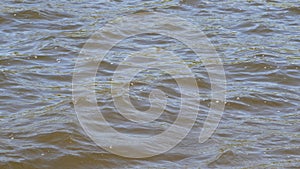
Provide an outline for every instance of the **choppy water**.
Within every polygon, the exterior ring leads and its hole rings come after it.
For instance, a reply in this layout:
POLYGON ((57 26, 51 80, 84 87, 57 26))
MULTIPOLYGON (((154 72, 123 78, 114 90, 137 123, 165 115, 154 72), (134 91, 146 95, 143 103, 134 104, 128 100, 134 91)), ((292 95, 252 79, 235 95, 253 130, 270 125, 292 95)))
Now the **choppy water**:
MULTIPOLYGON (((80 0, 56 1, 2 0, 0 4, 0 29, 1 33, 0 44, 0 129, 0 168, 6 169, 57 168, 165 168, 300 168, 300 49, 300 1, 294 0, 278 1, 274 0, 222 1, 198 1, 194 0, 166 1, 107 1, 91 2, 80 0), (222 58, 227 79, 227 100, 226 107, 218 128, 212 137, 205 143, 199 144, 198 139, 209 105, 208 96, 204 95, 200 105, 200 110, 196 123, 187 137, 173 149, 161 155, 145 159, 129 159, 114 155, 100 148, 86 135, 78 121, 72 100, 72 72, 79 52, 88 38, 106 23, 120 16, 147 11, 162 12, 168 14, 175 14, 188 20, 201 27, 222 58)), ((119 57, 131 51, 136 51, 148 47, 155 46, 172 50, 177 42, 159 35, 145 35, 140 37, 133 37, 113 48, 99 69, 97 78, 103 85, 97 86, 97 94, 98 104, 108 120, 120 131, 135 135, 150 135, 159 133, 161 128, 154 126, 139 127, 125 121, 117 115, 113 115, 114 109, 109 93, 108 85, 119 57)), ((176 107, 179 96, 174 80, 167 76, 158 76, 153 72, 159 79, 151 78, 143 79, 145 73, 141 72, 141 77, 137 76, 132 87, 133 104, 142 110, 150 106, 147 97, 150 89, 160 86, 169 94, 173 104, 160 119, 170 125, 176 118, 176 107), (149 81, 150 87, 140 82, 149 81)), ((206 72, 200 62, 194 62, 194 54, 190 51, 182 49, 176 51, 186 59, 191 61, 189 65, 196 73, 200 90, 209 93, 210 85, 206 72)))

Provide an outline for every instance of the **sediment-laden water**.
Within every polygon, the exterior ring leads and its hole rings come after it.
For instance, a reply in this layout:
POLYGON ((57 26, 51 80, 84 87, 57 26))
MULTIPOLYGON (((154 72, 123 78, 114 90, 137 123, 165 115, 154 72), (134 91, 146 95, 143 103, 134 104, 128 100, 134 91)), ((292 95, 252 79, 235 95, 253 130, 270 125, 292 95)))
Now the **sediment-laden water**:
POLYGON ((58 168, 67 169, 109 168, 300 168, 300 21, 300 4, 298 0, 278 1, 274 0, 222 1, 171 0, 157 1, 145 1, 141 0, 129 1, 116 0, 91 2, 82 0, 56 1, 4 0, 0 2, 0 93, 0 169, 58 168), (210 105, 209 95, 210 83, 206 70, 193 52, 175 40, 158 34, 146 34, 129 38, 121 42, 108 53, 98 69, 96 90, 98 106, 106 118, 118 131, 134 135, 154 135, 160 133, 163 128, 160 123, 171 125, 177 117, 180 94, 174 79, 156 70, 140 72, 132 82, 131 89, 132 102, 140 111, 149 108, 148 94, 152 89, 159 88, 169 96, 167 109, 159 119, 158 124, 139 126, 125 120, 115 113, 115 108, 110 93, 110 85, 113 81, 112 76, 118 64, 128 53, 146 48, 156 47, 174 51, 185 60, 187 64, 195 73, 201 97, 198 116, 194 126, 186 138, 173 149, 161 155, 143 159, 129 159, 112 154, 97 146, 87 135, 82 128, 77 118, 72 97, 72 76, 76 60, 82 47, 91 35, 107 23, 119 17, 137 13, 145 14, 149 12, 158 12, 179 16, 198 26, 206 35, 222 59, 227 81, 226 105, 222 118, 216 131, 205 143, 199 144, 198 139, 210 105))

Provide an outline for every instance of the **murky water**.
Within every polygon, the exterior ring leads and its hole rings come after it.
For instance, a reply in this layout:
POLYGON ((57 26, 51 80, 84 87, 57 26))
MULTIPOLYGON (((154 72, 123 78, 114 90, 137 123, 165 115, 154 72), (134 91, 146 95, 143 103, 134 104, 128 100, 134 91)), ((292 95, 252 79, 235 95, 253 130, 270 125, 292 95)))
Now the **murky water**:
MULTIPOLYGON (((300 34, 300 1, 294 0, 278 1, 274 0, 222 1, 198 1, 194 0, 170 1, 144 1, 140 0, 130 1, 106 1, 90 2, 81 0, 55 1, 4 0, 0 2, 0 28, 1 33, 0 44, 0 129, 0 168, 6 169, 57 168, 167 168, 300 168, 300 34), (227 100, 225 110, 218 128, 210 139, 201 145, 197 141, 209 108, 210 81, 202 64, 196 60, 194 53, 173 40, 160 35, 152 34, 132 37, 114 47, 101 64, 96 78, 100 85, 96 86, 98 105, 106 118, 119 131, 134 135, 153 135, 159 133, 163 127, 155 125, 137 126, 124 120, 115 111, 109 91, 112 76, 118 62, 130 52, 154 46, 175 51, 184 59, 195 73, 201 93, 200 109, 196 123, 186 138, 172 150, 160 155, 143 159, 130 159, 111 154, 97 146, 84 132, 76 116, 72 99, 72 73, 79 52, 88 38, 106 23, 120 16, 147 11, 161 12, 182 17, 197 25, 203 30, 222 58, 227 79, 227 100)), ((151 89, 160 88, 169 95, 169 107, 159 120, 168 126, 176 119, 179 94, 174 79, 157 71, 143 71, 133 80, 131 90, 132 102, 140 111, 149 108, 148 94, 151 89)))

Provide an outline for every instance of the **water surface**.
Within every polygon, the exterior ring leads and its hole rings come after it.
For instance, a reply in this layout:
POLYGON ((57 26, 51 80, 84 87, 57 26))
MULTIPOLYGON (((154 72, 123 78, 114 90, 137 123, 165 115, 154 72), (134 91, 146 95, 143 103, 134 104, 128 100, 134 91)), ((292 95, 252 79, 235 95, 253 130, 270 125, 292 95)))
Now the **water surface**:
MULTIPOLYGON (((0 4, 0 29, 1 33, 0 46, 0 129, 0 168, 6 169, 57 168, 74 168, 78 169, 97 168, 300 168, 300 50, 300 25, 299 21, 300 5, 298 0, 287 0, 283 2, 274 0, 222 1, 170 0, 160 1, 145 1, 141 0, 127 1, 118 0, 91 2, 80 0, 58 1, 2 0, 0 4), (197 61, 194 53, 175 40, 154 34, 131 37, 114 47, 98 70, 97 79, 100 83, 97 87, 97 99, 99 107, 114 127, 120 131, 135 135, 152 135, 161 132, 161 126, 137 126, 125 121, 116 114, 109 92, 111 77, 118 62, 130 52, 153 46, 176 51, 189 65, 196 75, 202 98, 198 118, 192 130, 182 142, 169 152, 148 159, 128 159, 114 155, 98 147, 85 133, 78 122, 72 100, 72 74, 75 62, 79 52, 88 38, 106 23, 120 16, 140 12, 161 12, 182 17, 198 25, 206 34, 222 58, 227 79, 227 100, 226 107, 218 128, 212 137, 203 144, 198 144, 198 138, 209 107, 209 99, 210 83, 206 72, 201 62, 197 61)), ((170 96, 168 108, 160 120, 167 125, 172 123, 177 116, 177 108, 180 94, 173 78, 154 70, 150 72, 144 71, 133 81, 132 92, 132 101, 141 111, 149 107, 148 95, 150 90, 159 87, 170 96)))

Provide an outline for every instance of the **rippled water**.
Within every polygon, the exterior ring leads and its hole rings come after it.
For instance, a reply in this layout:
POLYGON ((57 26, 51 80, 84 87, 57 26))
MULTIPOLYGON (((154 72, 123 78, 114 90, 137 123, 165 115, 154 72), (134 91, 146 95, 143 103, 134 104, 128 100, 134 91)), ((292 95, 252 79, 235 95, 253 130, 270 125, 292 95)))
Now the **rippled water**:
MULTIPOLYGON (((220 1, 175 0, 153 1, 126 1, 118 0, 91 2, 81 0, 57 1, 3 0, 0 4, 0 29, 1 33, 0 44, 0 99, 0 148, 0 168, 26 169, 35 168, 194 168, 300 168, 300 50, 300 25, 299 21, 300 5, 298 0, 275 1, 277 0, 220 1), (212 137, 203 144, 198 144, 198 138, 209 107, 209 99, 210 83, 206 72, 201 63, 195 60, 195 55, 186 48, 181 48, 179 43, 160 35, 143 35, 130 38, 114 47, 99 68, 97 78, 101 85, 97 86, 97 99, 99 107, 107 119, 119 131, 137 135, 152 135, 161 132, 161 126, 136 126, 125 121, 116 114, 109 93, 109 84, 119 58, 125 57, 128 52, 154 46, 175 51, 185 59, 196 74, 198 85, 203 95, 197 120, 189 135, 172 150, 160 155, 144 159, 129 159, 114 155, 98 147, 84 132, 76 116, 72 99, 72 72, 79 52, 88 38, 106 23, 120 16, 147 11, 161 12, 182 17, 197 25, 203 30, 222 57, 227 80, 227 100, 226 107, 218 128, 212 137)), ((161 87, 170 97, 170 105, 160 120, 168 125, 176 119, 179 94, 174 80, 168 76, 164 76, 154 70, 153 72, 142 72, 134 79, 131 91, 133 104, 140 110, 149 108, 148 94, 151 89, 161 87), (146 73, 150 74, 148 78, 144 78, 146 73)))

